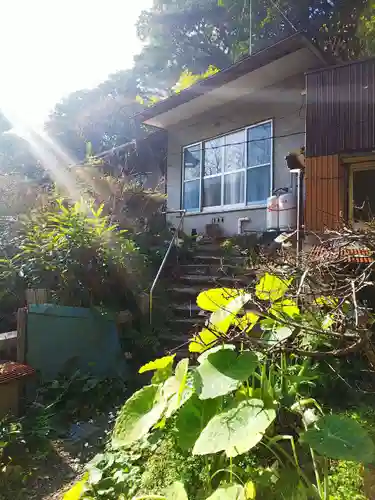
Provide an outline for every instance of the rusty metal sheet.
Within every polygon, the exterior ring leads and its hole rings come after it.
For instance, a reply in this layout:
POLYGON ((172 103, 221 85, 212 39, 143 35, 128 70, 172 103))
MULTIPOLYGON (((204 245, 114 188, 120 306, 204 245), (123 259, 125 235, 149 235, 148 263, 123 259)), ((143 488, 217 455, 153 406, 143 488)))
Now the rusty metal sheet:
POLYGON ((332 155, 323 157, 306 159, 305 180, 306 191, 305 214, 305 229, 309 231, 322 232, 327 229, 335 229, 340 226, 341 221, 346 215, 346 170, 338 155, 332 155))

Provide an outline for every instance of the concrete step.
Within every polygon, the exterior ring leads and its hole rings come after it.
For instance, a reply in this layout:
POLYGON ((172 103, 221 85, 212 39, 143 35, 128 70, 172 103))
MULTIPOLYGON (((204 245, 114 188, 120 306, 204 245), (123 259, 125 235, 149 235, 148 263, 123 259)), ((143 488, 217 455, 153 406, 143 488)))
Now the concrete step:
POLYGON ((167 334, 162 334, 158 336, 158 340, 168 341, 172 344, 182 344, 186 342, 188 342, 191 337, 189 334, 185 333, 178 334, 174 333, 171 333, 167 334))
POLYGON ((193 318, 187 317, 185 318, 176 318, 172 320, 171 321, 171 325, 176 324, 189 326, 193 326, 198 325, 200 326, 205 323, 206 319, 205 317, 195 317, 193 318))
POLYGON ((178 296, 184 296, 197 297, 198 294, 204 290, 204 287, 200 286, 185 286, 182 284, 180 284, 167 289, 167 290, 173 297, 178 296))
POLYGON ((170 306, 173 311, 178 311, 184 313, 189 316, 196 315, 203 311, 194 303, 196 302, 191 301, 191 303, 180 303, 182 304, 175 303, 170 306))
POLYGON ((201 310, 192 299, 191 303, 184 303, 178 304, 176 303, 171 305, 171 309, 173 313, 175 318, 181 317, 188 318, 195 318, 193 319, 201 318, 205 318, 205 319, 209 317, 211 313, 210 312, 201 310))
POLYGON ((194 249, 196 253, 201 253, 206 254, 208 253, 212 255, 228 257, 235 256, 242 256, 241 251, 236 249, 232 249, 229 251, 217 244, 207 244, 205 245, 197 245, 195 249, 194 249))
POLYGON ((216 265, 230 265, 245 266, 247 263, 247 257, 245 256, 213 255, 198 252, 192 256, 192 261, 197 264, 216 265))
POLYGON ((221 265, 220 261, 214 261, 214 263, 196 264, 187 264, 181 265, 179 269, 185 274, 202 275, 214 275, 221 274, 233 276, 238 272, 243 272, 243 268, 238 265, 228 264, 222 263, 221 265))
POLYGON ((179 277, 179 282, 183 283, 192 284, 200 283, 202 286, 202 292, 205 288, 205 286, 213 287, 230 286, 234 286, 243 285, 249 282, 250 278, 242 276, 237 276, 217 275, 210 276, 198 275, 192 275, 184 275, 179 277))

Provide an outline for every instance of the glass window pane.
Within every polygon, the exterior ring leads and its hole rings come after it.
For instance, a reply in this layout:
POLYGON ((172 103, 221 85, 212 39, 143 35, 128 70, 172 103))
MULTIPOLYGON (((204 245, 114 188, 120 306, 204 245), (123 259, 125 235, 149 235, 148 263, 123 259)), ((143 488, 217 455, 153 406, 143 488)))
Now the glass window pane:
POLYGON ((184 149, 184 180, 189 180, 199 178, 200 176, 201 152, 200 145, 193 145, 195 146, 188 147, 184 149))
POLYGON ((266 166, 249 169, 247 171, 247 202, 249 203, 266 201, 270 194, 270 165, 266 166))
POLYGON ((189 181, 184 183, 184 194, 183 192, 184 209, 188 211, 194 211, 200 209, 199 198, 200 180, 195 180, 193 181, 189 181))
POLYGON ((271 163, 271 131, 272 133, 271 123, 266 123, 252 128, 248 130, 248 166, 262 165, 264 164, 271 163))
POLYGON ((224 177, 224 204, 227 205, 239 204, 244 202, 244 172, 237 172, 237 173, 226 175, 224 177))
POLYGON ((203 207, 220 206, 221 204, 221 182, 222 176, 207 178, 203 180, 203 207))
POLYGON ((236 133, 231 134, 225 137, 225 171, 233 171, 245 168, 245 131, 241 131, 236 133))
POLYGON ((223 155, 223 138, 218 138, 205 142, 204 172, 204 176, 214 175, 221 173, 222 169, 223 155))

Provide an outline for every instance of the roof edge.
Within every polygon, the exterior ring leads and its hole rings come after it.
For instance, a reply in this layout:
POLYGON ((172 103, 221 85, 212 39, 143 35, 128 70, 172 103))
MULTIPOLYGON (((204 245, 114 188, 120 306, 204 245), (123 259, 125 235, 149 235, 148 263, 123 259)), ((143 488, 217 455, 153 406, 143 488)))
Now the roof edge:
POLYGON ((314 45, 306 31, 299 31, 250 56, 245 57, 239 61, 225 69, 207 78, 196 83, 190 87, 178 93, 172 95, 135 115, 135 117, 144 122, 168 111, 178 106, 186 103, 212 90, 220 87, 235 80, 240 77, 268 64, 301 48, 307 47, 320 59, 325 66, 329 64, 329 62, 322 51, 318 47, 314 45))

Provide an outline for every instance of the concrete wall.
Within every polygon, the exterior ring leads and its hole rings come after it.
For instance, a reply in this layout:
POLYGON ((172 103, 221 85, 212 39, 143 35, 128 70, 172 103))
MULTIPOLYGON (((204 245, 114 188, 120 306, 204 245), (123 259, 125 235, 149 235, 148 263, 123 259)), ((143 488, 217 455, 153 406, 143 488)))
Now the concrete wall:
MULTIPOLYGON (((269 119, 273 119, 274 135, 273 158, 273 189, 287 186, 291 186, 291 177, 285 162, 285 157, 289 152, 300 148, 305 143, 305 97, 300 94, 305 89, 305 81, 304 74, 284 81, 276 86, 269 87, 248 96, 241 100, 234 99, 230 106, 219 107, 209 113, 197 116, 187 121, 182 122, 168 131, 167 193, 167 205, 169 210, 181 208, 182 161, 181 154, 184 146, 222 134, 269 119)), ((243 224, 244 231, 264 231, 266 227, 266 207, 254 208, 246 208, 234 211, 194 213, 185 215, 184 230, 186 234, 191 234, 191 229, 196 229, 199 234, 204 234, 206 225, 214 221, 220 223, 225 235, 235 234, 237 230, 237 222, 239 217, 249 217, 250 221, 243 224)), ((169 215, 169 222, 174 225, 178 224, 177 216, 169 215)))

